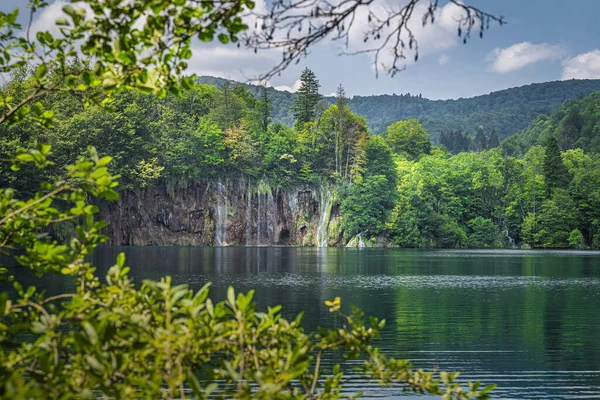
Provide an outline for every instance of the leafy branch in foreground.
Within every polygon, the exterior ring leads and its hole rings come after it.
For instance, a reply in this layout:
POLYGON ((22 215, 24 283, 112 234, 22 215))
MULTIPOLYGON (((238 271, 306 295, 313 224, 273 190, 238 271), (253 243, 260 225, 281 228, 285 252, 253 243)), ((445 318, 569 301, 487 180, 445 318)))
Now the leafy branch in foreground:
POLYGON ((29 25, 24 29, 18 22, 19 8, 9 13, 0 12, 0 73, 13 73, 21 69, 27 69, 33 75, 28 78, 32 89, 20 96, 3 93, 0 97, 0 124, 5 122, 14 123, 28 118, 48 127, 53 121, 53 112, 44 109, 40 100, 49 93, 66 92, 83 96, 86 104, 109 105, 111 94, 124 88, 131 88, 163 97, 169 92, 177 94, 192 87, 194 77, 184 75, 192 54, 192 38, 211 42, 216 36, 222 43, 237 42, 239 33, 248 28, 242 21, 241 13, 254 8, 254 1, 247 0, 206 2, 197 0, 183 1, 150 0, 129 2, 98 0, 73 1, 62 8, 65 16, 56 20, 54 29, 44 28, 33 35, 32 24, 35 15, 50 6, 46 0, 29 0, 29 25), (81 58, 88 60, 82 64, 72 62, 81 58))
MULTIPOLYGON (((97 232, 103 225, 92 220, 98 209, 89 199, 115 199, 115 178, 106 170, 111 158, 99 158, 92 147, 87 157, 68 167, 66 177, 51 184, 46 182, 32 200, 16 200, 10 188, 0 192, 0 229, 1 249, 38 274, 54 273, 76 277, 75 291, 46 298, 32 286, 25 289, 17 282, 12 283, 18 296, 0 295, 0 397, 10 399, 43 398, 97 398, 100 394, 113 398, 206 398, 211 395, 238 398, 346 398, 362 395, 344 391, 344 384, 358 378, 377 382, 383 387, 398 387, 419 393, 429 393, 457 399, 486 399, 493 385, 479 390, 479 384, 470 384, 468 390, 456 382, 457 373, 434 373, 411 369, 409 362, 386 357, 372 343, 385 323, 374 318, 365 324, 362 312, 355 309, 348 315, 340 314, 340 298, 327 303, 342 325, 336 329, 321 329, 316 333, 305 333, 301 326, 302 314, 291 322, 281 317, 279 306, 257 313, 252 292, 236 295, 230 287, 226 300, 215 304, 208 297, 208 285, 196 292, 183 285, 173 285, 169 276, 159 282, 145 281, 138 290, 129 278, 124 255, 120 254, 115 265, 108 271, 105 284, 100 283, 94 268, 85 258, 104 237, 97 232), (85 224, 77 226, 77 234, 68 245, 61 245, 41 232, 66 220, 85 220, 85 224), (322 366, 321 360, 342 353, 346 359, 362 360, 361 367, 350 373, 339 364, 327 371, 322 366)), ((29 162, 45 167, 50 148, 40 145, 37 151, 19 153, 13 161, 14 169, 29 162)))

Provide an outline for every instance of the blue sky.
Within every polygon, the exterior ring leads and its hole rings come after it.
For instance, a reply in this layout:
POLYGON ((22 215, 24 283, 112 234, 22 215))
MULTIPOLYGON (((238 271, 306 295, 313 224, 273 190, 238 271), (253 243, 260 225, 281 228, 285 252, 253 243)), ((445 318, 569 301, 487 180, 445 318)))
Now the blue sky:
MULTIPOLYGON (((504 16, 508 24, 501 27, 494 24, 481 40, 476 36, 464 46, 457 37, 449 6, 446 20, 441 16, 433 27, 421 32, 420 46, 423 50, 417 63, 409 63, 406 70, 392 78, 381 73, 376 79, 369 56, 337 56, 341 49, 330 42, 321 43, 297 66, 292 67, 268 83, 274 86, 292 90, 301 70, 306 66, 314 70, 321 83, 322 93, 331 94, 341 82, 349 95, 370 95, 388 93, 421 93, 424 97, 438 99, 469 97, 497 90, 534 83, 572 78, 600 78, 600 0, 526 0, 505 0, 501 1, 465 0, 465 2, 495 14, 504 16)), ((279 56, 275 54, 250 52, 215 44, 197 48, 196 54, 190 65, 195 73, 221 76, 238 80, 255 76, 269 67, 279 56)), ((61 9, 58 5, 36 20, 36 29, 50 29, 50 23, 61 9)), ((0 10, 7 11, 16 6, 24 8, 28 0, 1 0, 0 10)), ((383 3, 397 4, 399 0, 379 0, 383 3)), ((360 35, 360 24, 356 32, 360 35)))

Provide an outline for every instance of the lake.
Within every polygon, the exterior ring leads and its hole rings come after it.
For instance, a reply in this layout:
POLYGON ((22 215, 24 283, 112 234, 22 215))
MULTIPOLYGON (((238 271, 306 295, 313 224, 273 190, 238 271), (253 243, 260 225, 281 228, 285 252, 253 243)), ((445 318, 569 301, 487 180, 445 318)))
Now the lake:
MULTIPOLYGON (((344 311, 352 304, 372 315, 388 320, 378 345, 393 357, 411 359, 416 366, 431 369, 461 370, 463 379, 499 384, 492 397, 507 399, 569 399, 600 398, 600 252, 548 251, 492 251, 258 247, 201 248, 196 247, 101 247, 94 252, 94 260, 102 272, 111 265, 119 252, 125 252, 134 277, 138 280, 170 274, 176 283, 187 283, 193 288, 200 288, 208 281, 213 282, 212 299, 223 299, 228 285, 244 291, 254 288, 259 308, 277 304, 283 305, 283 314, 289 318, 304 310, 306 330, 333 325, 325 301, 340 295, 344 311)), ((51 293, 67 290, 69 284, 57 277, 42 281, 51 293)), ((393 389, 375 393, 385 397, 408 396, 393 389)))

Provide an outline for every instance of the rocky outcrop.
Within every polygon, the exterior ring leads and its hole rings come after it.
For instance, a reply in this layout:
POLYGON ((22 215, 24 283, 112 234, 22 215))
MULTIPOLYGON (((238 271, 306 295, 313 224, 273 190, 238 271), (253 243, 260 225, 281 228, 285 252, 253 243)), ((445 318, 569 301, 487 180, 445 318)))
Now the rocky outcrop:
POLYGON ((339 203, 335 197, 335 191, 328 185, 298 187, 293 189, 274 189, 265 181, 255 182, 245 179, 225 179, 203 183, 193 183, 172 187, 163 183, 151 187, 122 192, 119 202, 101 205, 100 217, 109 223, 105 232, 109 238, 109 244, 118 245, 194 245, 198 246, 251 245, 339 246, 344 244, 340 221, 339 203))

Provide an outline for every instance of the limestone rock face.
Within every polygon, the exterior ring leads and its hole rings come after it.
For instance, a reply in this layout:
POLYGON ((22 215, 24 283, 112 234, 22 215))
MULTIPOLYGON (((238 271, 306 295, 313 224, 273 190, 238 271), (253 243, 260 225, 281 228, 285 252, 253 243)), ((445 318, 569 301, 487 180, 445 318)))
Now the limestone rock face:
POLYGON ((119 202, 101 205, 100 217, 109 223, 105 231, 111 245, 192 245, 196 246, 257 245, 343 246, 338 202, 333 188, 326 185, 297 187, 290 189, 272 189, 266 181, 255 182, 241 178, 172 186, 162 183, 150 187, 122 192, 119 202))

